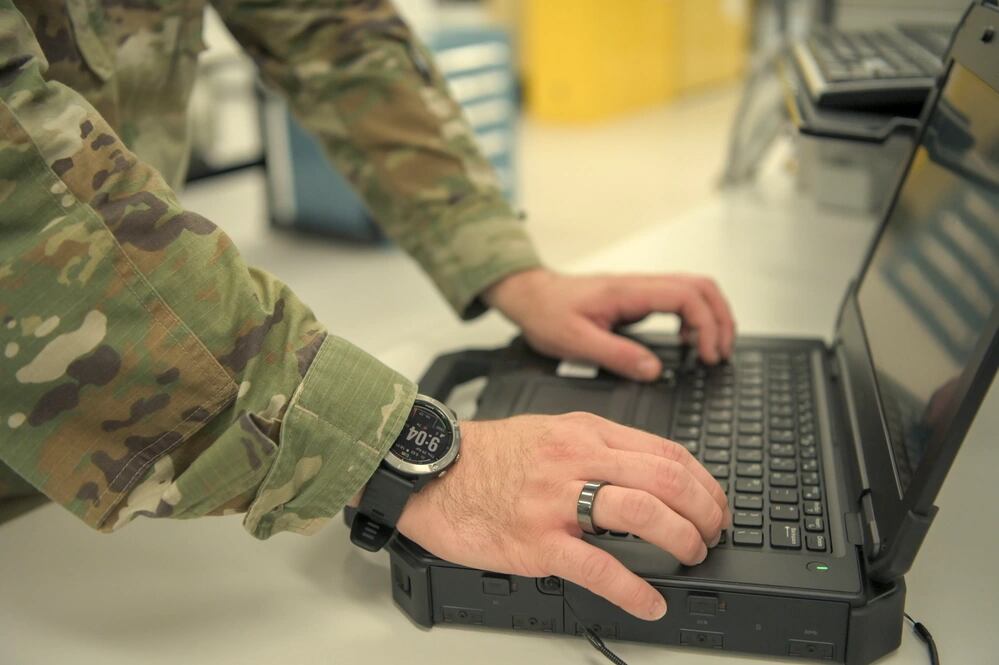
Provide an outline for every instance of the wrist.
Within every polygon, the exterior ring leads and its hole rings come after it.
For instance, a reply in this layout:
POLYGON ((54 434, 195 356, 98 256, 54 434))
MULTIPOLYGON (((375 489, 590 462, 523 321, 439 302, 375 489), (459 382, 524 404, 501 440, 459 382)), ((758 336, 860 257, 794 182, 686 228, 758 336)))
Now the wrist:
POLYGON ((503 278, 486 289, 482 295, 482 299, 490 306, 500 311, 516 322, 514 314, 520 305, 528 302, 533 292, 556 277, 556 273, 544 267, 537 267, 513 273, 503 278))

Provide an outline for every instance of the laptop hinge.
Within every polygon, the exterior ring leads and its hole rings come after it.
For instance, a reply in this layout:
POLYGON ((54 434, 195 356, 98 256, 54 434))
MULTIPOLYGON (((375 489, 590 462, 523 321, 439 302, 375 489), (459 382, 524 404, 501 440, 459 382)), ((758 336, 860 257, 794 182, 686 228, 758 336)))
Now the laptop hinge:
POLYGON ((892 541, 884 543, 879 556, 873 559, 869 558, 869 573, 872 578, 879 581, 888 582, 898 579, 908 572, 921 546, 927 532, 937 512, 937 506, 932 506, 926 515, 907 511, 892 541))
POLYGON ((881 542, 881 536, 877 526, 877 522, 874 511, 873 502, 869 491, 865 491, 860 500, 861 508, 862 532, 864 549, 867 556, 868 560, 875 558, 879 553, 881 542))
POLYGON ((852 488, 856 491, 856 507, 861 524, 860 534, 867 559, 873 559, 880 551, 881 535, 877 527, 873 503, 870 493, 870 483, 860 436, 860 430, 855 408, 854 398, 850 390, 851 383, 849 370, 846 364, 841 342, 837 339, 832 351, 835 356, 834 361, 829 364, 837 377, 841 377, 840 384, 847 414, 849 435, 853 446, 852 459, 855 465, 856 479, 860 486, 852 488))

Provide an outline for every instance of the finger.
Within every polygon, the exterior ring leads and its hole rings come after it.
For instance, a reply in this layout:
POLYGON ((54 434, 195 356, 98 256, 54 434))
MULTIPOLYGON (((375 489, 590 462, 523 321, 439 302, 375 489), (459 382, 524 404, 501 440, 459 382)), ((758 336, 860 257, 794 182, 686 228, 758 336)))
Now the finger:
MULTIPOLYGON (((717 481, 704 467, 683 445, 656 435, 607 420, 601 420, 598 425, 601 437, 607 446, 617 450, 652 454, 682 464, 708 492, 725 514, 726 520, 730 517, 727 496, 717 481)), ((726 528, 730 524, 726 521, 726 528)))
POLYGON ((583 587, 613 603, 624 610, 643 620, 658 620, 667 612, 664 597, 646 582, 630 571, 610 554, 579 539, 566 535, 557 540, 552 552, 547 558, 550 573, 583 587))
POLYGON ((629 488, 608 485, 599 490, 593 509, 593 522, 601 528, 634 534, 670 553, 684 565, 696 565, 704 560, 708 551, 704 541, 695 526, 649 493, 629 488))
POLYGON ((707 364, 716 364, 720 358, 718 342, 719 338, 719 325, 710 306, 702 293, 688 281, 669 278, 649 278, 634 277, 625 279, 618 288, 621 294, 618 305, 620 315, 627 317, 643 316, 652 312, 677 313, 682 319, 684 325, 697 330, 699 355, 707 364))
POLYGON ((719 324, 721 353, 725 357, 731 356, 735 335, 735 320, 730 305, 720 289, 714 281, 708 278, 697 276, 690 276, 688 279, 691 284, 700 291, 711 308, 719 324))
POLYGON ((580 350, 579 354, 586 360, 592 361, 617 374, 639 381, 649 381, 657 379, 662 373, 661 360, 647 348, 639 343, 601 328, 587 320, 585 326, 581 326, 577 336, 580 350))
POLYGON ((708 491, 685 465, 653 454, 627 451, 609 450, 610 457, 605 461, 602 455, 594 456, 593 468, 586 469, 587 477, 599 478, 615 485, 647 491, 688 520, 697 528, 706 544, 715 542, 726 522, 726 513, 708 491))

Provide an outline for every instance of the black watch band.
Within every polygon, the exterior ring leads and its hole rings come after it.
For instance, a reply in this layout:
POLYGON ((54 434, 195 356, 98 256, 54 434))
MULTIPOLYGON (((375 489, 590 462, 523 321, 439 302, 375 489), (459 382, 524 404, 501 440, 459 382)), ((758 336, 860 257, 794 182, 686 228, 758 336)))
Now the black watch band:
POLYGON ((383 548, 395 533, 395 526, 409 498, 416 489, 416 481, 398 475, 380 466, 368 482, 351 526, 350 538, 355 545, 371 552, 376 552, 383 548))
POLYGON ((386 545, 395 533, 397 523, 411 495, 445 472, 459 457, 460 433, 456 416, 446 405, 430 397, 417 395, 407 419, 379 467, 369 479, 351 525, 351 539, 354 544, 368 551, 378 551, 386 545))

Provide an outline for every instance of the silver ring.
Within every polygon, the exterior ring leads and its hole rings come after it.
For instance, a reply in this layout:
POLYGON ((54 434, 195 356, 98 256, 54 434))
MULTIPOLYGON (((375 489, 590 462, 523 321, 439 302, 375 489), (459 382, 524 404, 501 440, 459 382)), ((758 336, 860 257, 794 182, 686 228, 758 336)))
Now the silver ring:
POLYGON ((584 484, 577 501, 577 522, 582 531, 591 535, 601 535, 607 532, 607 530, 595 526, 593 522, 592 514, 595 501, 598 491, 604 486, 609 484, 603 481, 589 481, 584 484))

